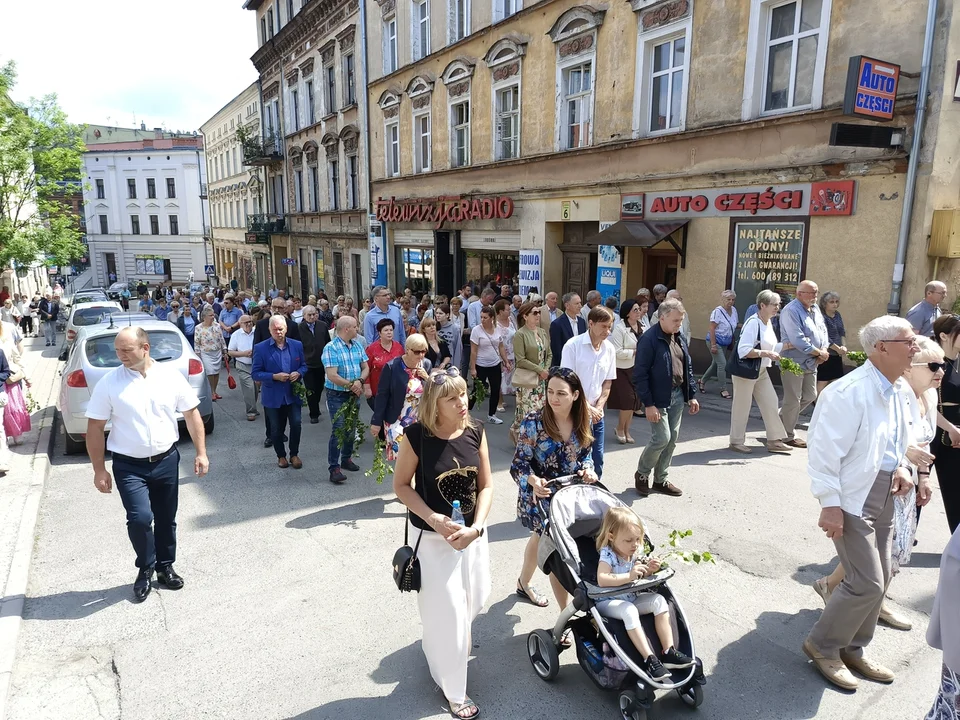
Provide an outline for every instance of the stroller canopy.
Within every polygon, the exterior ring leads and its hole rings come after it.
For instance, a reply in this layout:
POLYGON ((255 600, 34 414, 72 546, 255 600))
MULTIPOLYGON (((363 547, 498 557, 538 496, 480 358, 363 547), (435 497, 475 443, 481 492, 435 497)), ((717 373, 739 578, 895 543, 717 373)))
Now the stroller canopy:
POLYGON ((601 527, 604 515, 608 509, 615 507, 627 507, 624 503, 606 490, 591 484, 579 484, 561 488, 552 497, 549 506, 549 536, 542 536, 538 556, 541 567, 555 548, 558 552, 566 565, 579 576, 581 575, 581 554, 577 544, 578 539, 595 538, 601 527))

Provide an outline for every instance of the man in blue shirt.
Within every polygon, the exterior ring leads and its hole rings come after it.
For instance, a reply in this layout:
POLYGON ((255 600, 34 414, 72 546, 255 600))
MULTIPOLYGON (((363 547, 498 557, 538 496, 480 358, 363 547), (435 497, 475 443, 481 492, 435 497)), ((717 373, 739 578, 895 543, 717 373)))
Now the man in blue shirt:
POLYGON ((934 338, 933 325, 942 313, 939 306, 946 296, 947 290, 946 285, 939 281, 930 281, 925 288, 925 298, 910 309, 907 313, 906 318, 916 333, 922 337, 934 338))
POLYGON ((373 296, 374 304, 367 313, 364 319, 363 335, 368 345, 379 339, 376 329, 377 323, 384 318, 388 318, 394 321, 395 329, 394 340, 402 345, 405 341, 405 334, 402 313, 399 307, 391 303, 392 293, 388 287, 376 286, 373 290, 373 296))
POLYGON ((797 375, 787 372, 780 373, 784 396, 780 416, 788 437, 784 442, 788 445, 799 448, 806 448, 806 442, 794 435, 799 414, 816 399, 816 387, 817 367, 828 359, 829 338, 825 323, 817 302, 819 291, 816 283, 805 280, 798 285, 795 298, 782 309, 780 315, 781 340, 791 345, 790 349, 780 352, 781 356, 796 361, 803 369, 803 375, 797 375))
POLYGON ((219 315, 219 321, 225 340, 229 341, 230 335, 236 330, 240 328, 239 320, 243 314, 242 310, 235 305, 234 300, 232 296, 225 296, 223 304, 223 308, 219 315))
POLYGON ((481 294, 479 302, 471 303, 467 311, 468 328, 472 329, 481 323, 481 312, 483 308, 488 305, 492 305, 496 297, 497 293, 488 287, 481 294))
POLYGON ((154 311, 154 315, 160 320, 167 320, 170 310, 170 309, 167 305, 165 297, 161 297, 154 311))
POLYGON ((360 468, 352 460, 355 439, 353 430, 347 429, 345 442, 340 446, 336 437, 338 429, 344 426, 344 417, 336 417, 340 408, 348 402, 359 402, 359 398, 364 391, 364 382, 370 373, 365 351, 356 338, 358 330, 356 320, 350 316, 342 316, 337 321, 335 338, 324 347, 321 358, 326 375, 324 386, 327 390, 327 406, 333 425, 328 446, 328 460, 331 483, 341 484, 347 480, 342 468, 356 473, 360 468))

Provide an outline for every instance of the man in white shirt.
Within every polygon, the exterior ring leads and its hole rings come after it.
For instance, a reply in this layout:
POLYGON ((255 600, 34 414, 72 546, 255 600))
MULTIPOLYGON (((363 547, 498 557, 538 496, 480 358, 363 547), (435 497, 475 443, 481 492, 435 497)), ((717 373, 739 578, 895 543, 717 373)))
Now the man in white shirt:
MULTIPOLYGON (((895 495, 905 495, 913 485, 912 472, 906 457, 917 400, 901 376, 918 350, 914 330, 906 319, 885 315, 868 323, 860 332, 860 341, 869 361, 829 386, 819 399, 810 425, 808 467, 812 492, 822 507, 818 524, 832 540, 845 570, 845 578, 829 596, 824 611, 803 644, 803 650, 828 681, 846 690, 855 690, 859 682, 850 669, 867 679, 888 683, 895 679, 892 671, 864 657, 864 649, 872 640, 890 575, 895 495)), ((931 495, 927 477, 919 477, 918 505, 925 505, 931 495)))
POLYGON ((242 315, 239 319, 240 329, 236 331, 230 336, 228 348, 229 357, 234 358, 238 382, 240 386, 246 409, 246 416, 248 421, 254 421, 259 414, 257 407, 257 389, 251 375, 254 342, 255 336, 253 318, 248 315, 242 315))
POLYGON ((596 290, 590 290, 586 295, 586 304, 581 308, 580 313, 581 317, 586 321, 591 310, 596 307, 601 305, 602 301, 602 294, 596 290))
POLYGON ((604 442, 604 408, 608 398, 612 382, 616 377, 616 350, 608 340, 613 324, 613 314, 603 306, 592 309, 587 320, 588 328, 586 333, 574 336, 565 343, 562 350, 561 366, 573 370, 579 377, 590 410, 594 440, 591 450, 596 476, 602 478, 604 442))
POLYGON ((127 514, 127 531, 137 556, 136 565, 139 570, 134 586, 134 599, 140 603, 148 596, 155 567, 159 583, 172 590, 183 588, 183 580, 173 569, 176 552, 176 513, 178 501, 178 470, 180 455, 176 444, 179 437, 176 413, 181 413, 196 450, 194 469, 198 477, 206 474, 209 468, 203 423, 198 410, 199 399, 181 372, 171 364, 158 363, 150 357, 149 337, 141 327, 127 327, 117 334, 114 345, 121 366, 110 371, 96 384, 87 408, 87 449, 94 471, 94 484, 101 493, 111 493, 113 481, 105 466, 104 448, 111 450, 117 487, 127 514), (108 421, 112 424, 109 441, 105 441, 105 427, 108 421))

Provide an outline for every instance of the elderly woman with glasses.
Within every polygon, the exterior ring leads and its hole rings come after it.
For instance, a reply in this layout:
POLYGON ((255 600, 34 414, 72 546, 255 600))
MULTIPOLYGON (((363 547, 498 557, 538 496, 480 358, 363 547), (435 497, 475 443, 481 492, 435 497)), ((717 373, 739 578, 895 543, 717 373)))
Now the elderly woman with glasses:
MULTIPOLYGON (((550 491, 548 486, 553 479, 574 474, 582 475, 584 482, 592 483, 597 481, 591 453, 593 440, 591 414, 578 374, 568 368, 552 367, 547 374, 546 404, 542 408, 527 415, 520 424, 515 455, 510 471, 519 486, 517 513, 522 525, 530 531, 516 592, 519 596, 540 607, 548 606, 549 600, 530 585, 536 567, 540 536, 544 528, 537 501, 548 502, 550 491)), ((560 608, 567 606, 569 598, 560 582, 551 573, 550 580, 554 594, 560 608)))
POLYGON ((842 317, 838 310, 840 303, 840 295, 833 291, 828 291, 820 297, 819 304, 827 331, 829 342, 828 348, 829 357, 825 362, 817 366, 817 395, 819 395, 827 385, 843 376, 843 358, 847 353, 847 349, 844 344, 846 333, 842 317))
POLYGON ((543 408, 545 399, 548 370, 552 364, 552 354, 548 332, 540 327, 541 309, 535 302, 529 301, 519 307, 516 320, 518 329, 513 336, 512 342, 516 365, 513 382, 517 395, 515 419, 510 428, 511 442, 516 443, 520 425, 526 416, 543 408))
POLYGON ((369 431, 375 438, 381 436, 381 427, 386 445, 386 460, 394 462, 399 451, 399 443, 405 428, 417 421, 417 412, 424 389, 424 384, 433 365, 426 357, 428 344, 424 335, 413 333, 406 338, 403 354, 387 363, 381 372, 369 431))
POLYGON ((408 442, 401 443, 392 486, 399 500, 406 506, 415 532, 409 543, 417 546, 422 582, 417 599, 423 630, 422 648, 433 680, 442 692, 454 717, 466 720, 479 716, 480 708, 467 694, 468 659, 473 649, 471 625, 490 595, 491 586, 489 556, 485 527, 492 503, 493 483, 484 426, 473 421, 469 415, 466 383, 455 368, 433 371, 426 383, 418 411, 419 419, 405 430, 408 442), (454 502, 458 504, 463 523, 454 521, 454 502))

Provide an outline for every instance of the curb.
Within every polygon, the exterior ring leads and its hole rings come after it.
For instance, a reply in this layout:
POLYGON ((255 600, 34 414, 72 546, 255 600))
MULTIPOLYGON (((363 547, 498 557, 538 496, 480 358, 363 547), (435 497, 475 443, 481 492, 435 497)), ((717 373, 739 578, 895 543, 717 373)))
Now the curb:
POLYGON ((57 410, 50 400, 55 397, 54 383, 43 414, 40 419, 40 429, 35 447, 31 469, 32 477, 28 488, 8 578, 0 599, 0 720, 5 718, 16 657, 18 636, 23 619, 23 613, 41 500, 46 482, 50 473, 52 456, 54 451, 57 425, 57 410))

